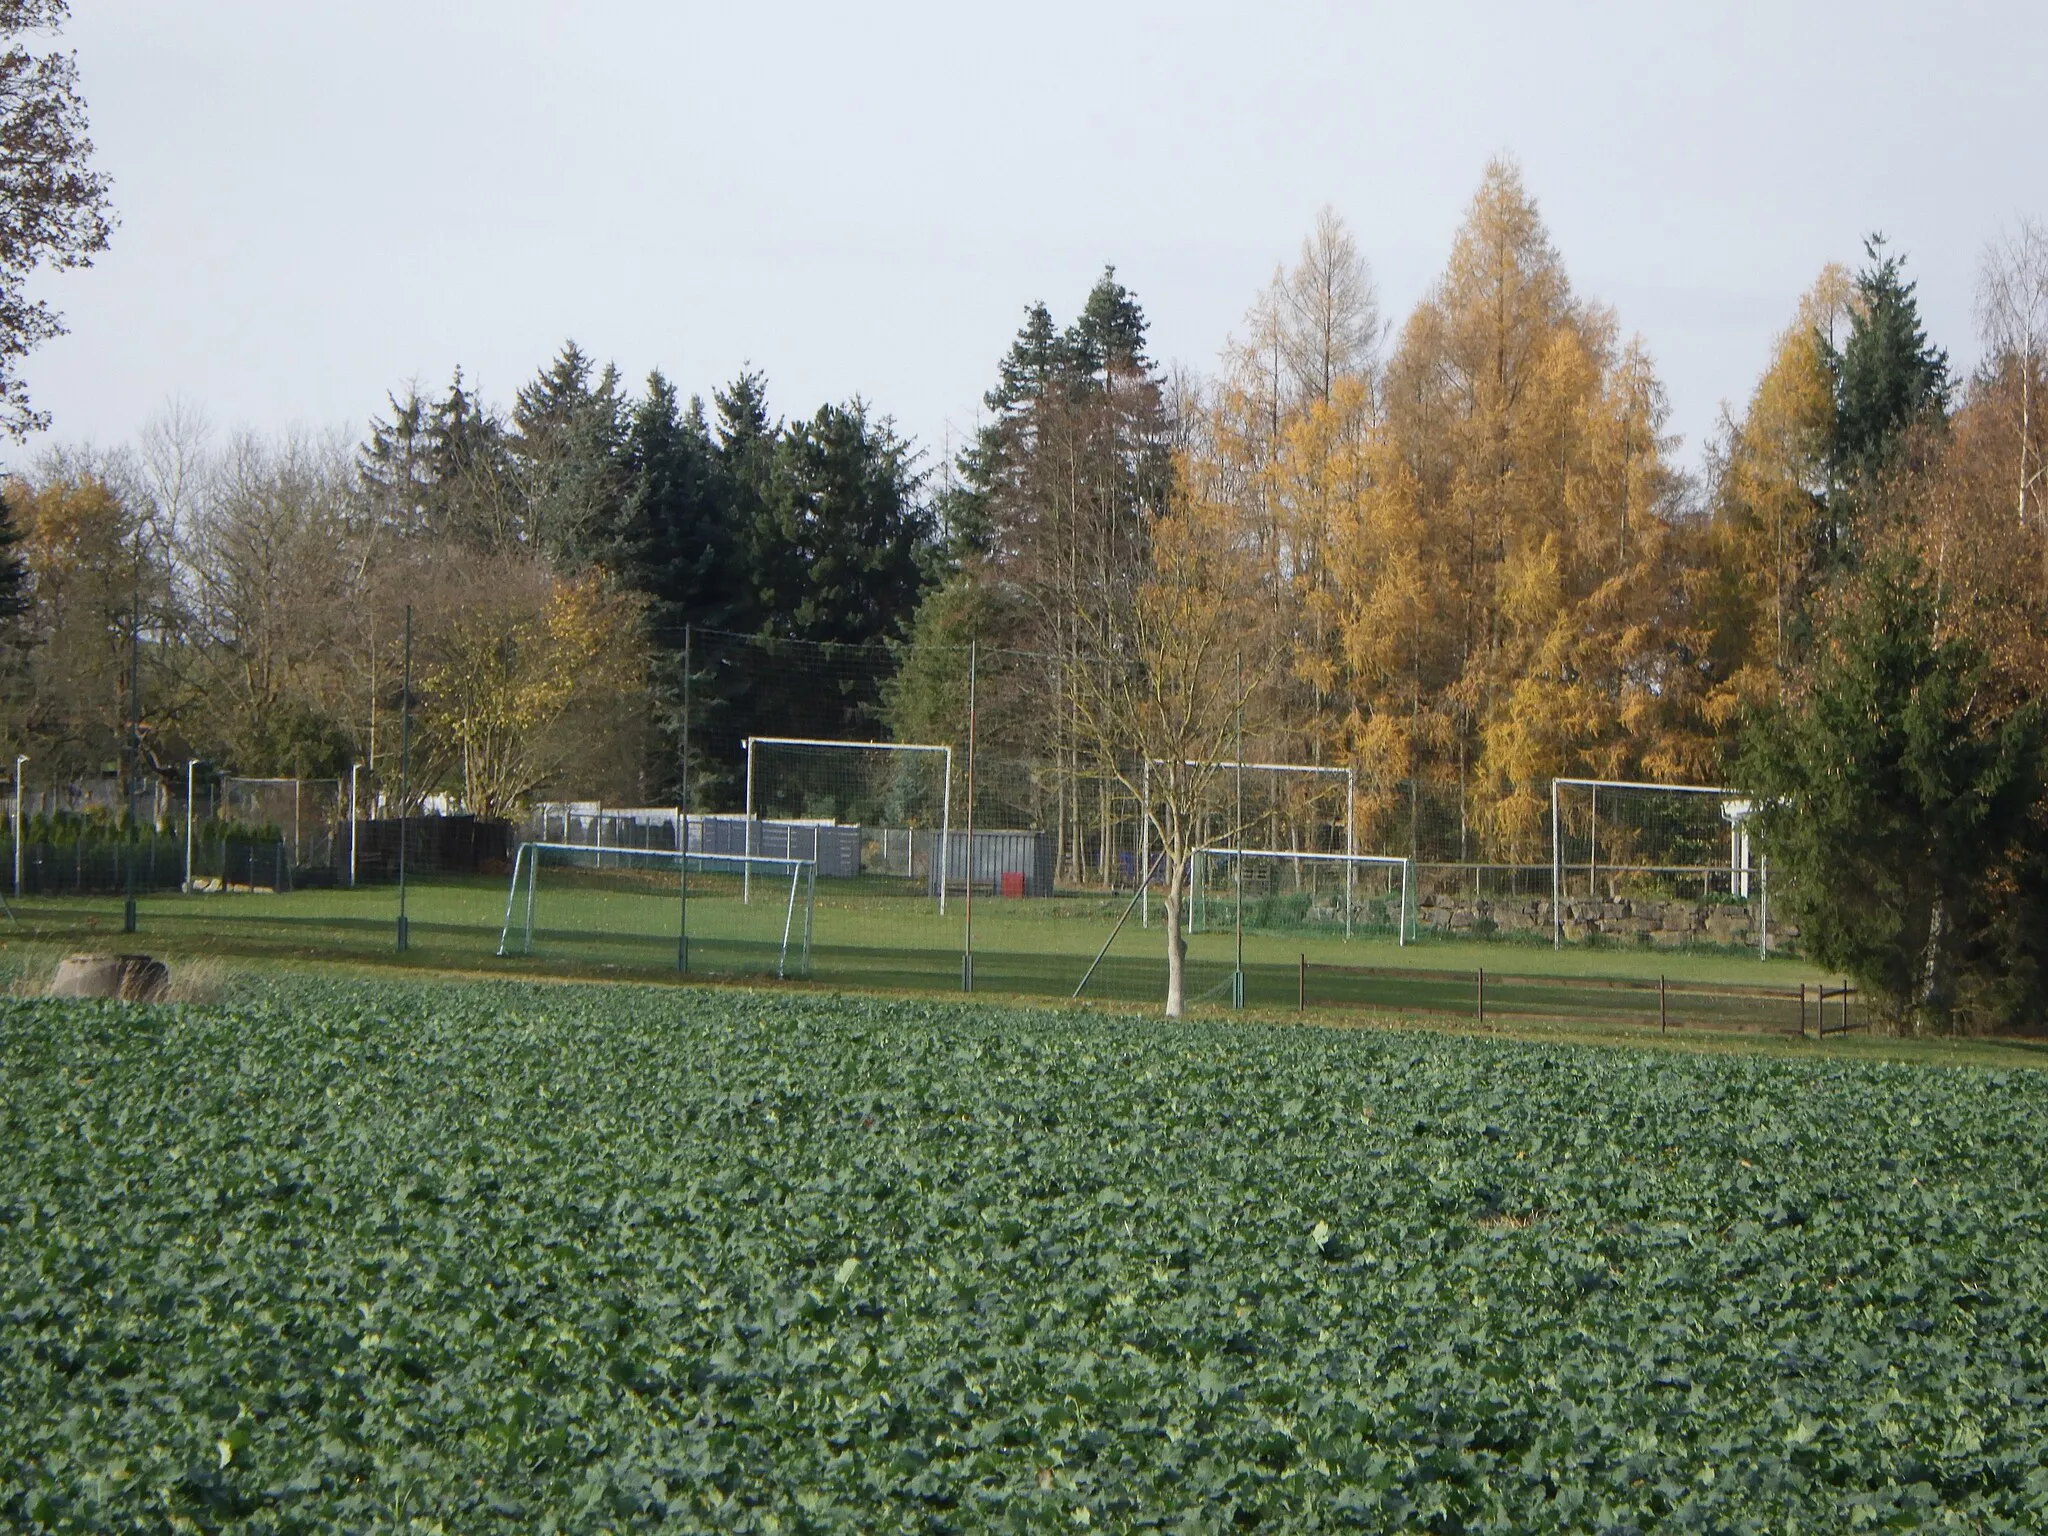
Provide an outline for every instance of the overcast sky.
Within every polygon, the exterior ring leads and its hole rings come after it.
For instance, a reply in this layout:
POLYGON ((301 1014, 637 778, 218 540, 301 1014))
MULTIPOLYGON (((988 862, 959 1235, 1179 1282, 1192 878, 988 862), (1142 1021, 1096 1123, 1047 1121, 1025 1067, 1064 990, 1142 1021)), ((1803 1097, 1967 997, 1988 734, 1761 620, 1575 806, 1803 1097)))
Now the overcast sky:
POLYGON ((1907 252, 1932 333, 1964 365, 1976 357, 1970 297, 1982 243, 2017 214, 2048 215, 2048 8, 2037 4, 1239 4, 818 5, 569 0, 76 0, 68 33, 122 225, 95 268, 41 282, 72 327, 25 368, 57 440, 115 444, 180 395, 221 429, 361 428, 406 379, 438 386, 458 363, 502 404, 569 336, 637 382, 654 366, 694 393, 756 365, 785 415, 860 393, 931 450, 968 432, 1025 303, 1042 297, 1065 320, 1108 261, 1145 304, 1159 357, 1206 368, 1277 260, 1290 258, 1324 202, 1348 219, 1397 321, 1428 288, 1489 155, 1517 157, 1580 293, 1612 305, 1657 358, 1690 464, 1726 400, 1740 407, 1799 294, 1827 260, 1855 261, 1871 228, 1907 252))

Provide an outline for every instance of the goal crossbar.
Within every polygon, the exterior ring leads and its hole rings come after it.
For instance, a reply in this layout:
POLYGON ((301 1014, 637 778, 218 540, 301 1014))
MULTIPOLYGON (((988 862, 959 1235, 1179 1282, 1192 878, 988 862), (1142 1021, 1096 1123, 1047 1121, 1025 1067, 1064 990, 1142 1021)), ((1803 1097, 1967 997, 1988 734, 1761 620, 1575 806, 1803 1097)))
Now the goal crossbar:
MULTIPOLYGON (((829 739, 756 736, 743 741, 745 764, 745 833, 747 854, 751 856, 755 846, 755 748, 775 746, 908 753, 939 754, 943 760, 941 831, 938 853, 938 911, 942 917, 945 913, 950 843, 950 803, 953 757, 953 747, 942 744, 895 743, 829 739)), ((751 874, 742 873, 742 903, 751 901, 751 874)))
MULTIPOLYGON (((1401 901, 1397 927, 1397 944, 1404 946, 1408 936, 1413 860, 1401 856, 1299 851, 1289 849, 1243 848, 1208 845, 1195 850, 1198 856, 1227 859, 1268 858, 1291 861, 1335 863, 1347 866, 1367 865, 1400 869, 1401 875, 1401 901)), ((1351 918, 1347 903, 1346 924, 1349 935, 1351 918)))
MULTIPOLYGON (((740 872, 744 878, 757 865, 788 873, 790 879, 776 972, 778 979, 785 978, 799 893, 815 879, 815 860, 736 854, 701 853, 678 850, 616 848, 600 850, 586 844, 526 841, 516 849, 497 957, 504 958, 510 953, 510 940, 522 875, 527 880, 521 954, 532 953, 537 875, 541 854, 551 852, 573 855, 610 857, 618 868, 637 860, 658 866, 667 860, 677 867, 680 888, 693 865, 700 871, 740 872)), ((800 938, 807 964, 810 944, 809 908, 800 938)), ((678 890, 678 927, 686 921, 686 891, 678 890)))

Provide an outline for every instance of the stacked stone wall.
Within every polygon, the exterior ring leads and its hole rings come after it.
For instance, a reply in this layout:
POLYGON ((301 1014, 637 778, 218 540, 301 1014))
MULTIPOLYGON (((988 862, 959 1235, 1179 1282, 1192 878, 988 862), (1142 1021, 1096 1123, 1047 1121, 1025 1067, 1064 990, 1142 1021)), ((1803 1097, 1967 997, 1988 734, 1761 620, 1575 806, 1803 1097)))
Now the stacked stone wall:
MULTIPOLYGON (((1756 943, 1752 904, 1644 898, 1598 899, 1567 897, 1563 903, 1563 935, 1567 942, 1580 943, 1593 939, 1666 948, 1690 946, 1748 947, 1756 943)), ((1417 905, 1417 926, 1423 931, 1452 936, 1548 936, 1553 930, 1552 904, 1548 897, 1477 897, 1436 892, 1424 895, 1417 905)), ((1797 950, 1798 927, 1772 920, 1770 938, 1773 952, 1797 950)))

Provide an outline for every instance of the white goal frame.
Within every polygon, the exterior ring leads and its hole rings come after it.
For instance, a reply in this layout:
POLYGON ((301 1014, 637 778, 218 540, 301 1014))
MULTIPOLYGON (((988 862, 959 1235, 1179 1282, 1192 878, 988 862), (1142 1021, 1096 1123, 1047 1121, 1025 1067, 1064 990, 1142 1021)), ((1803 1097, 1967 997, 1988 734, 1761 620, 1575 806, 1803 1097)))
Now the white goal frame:
MULTIPOLYGON (((1563 859, 1560 788, 1584 788, 1591 791, 1591 856, 1586 867, 1590 875, 1597 874, 1597 826, 1598 793, 1602 789, 1684 795, 1709 795, 1722 800, 1722 818, 1731 825, 1730 878, 1740 876, 1747 891, 1748 866, 1737 864, 1747 846, 1747 830, 1742 824, 1751 812, 1752 802, 1740 791, 1720 786, 1666 784, 1559 777, 1551 779, 1551 817, 1553 944, 1557 950, 1562 948, 1563 917, 1562 912, 1563 859)), ((1768 955, 1768 873, 1766 864, 1757 870, 1760 884, 1759 947, 1762 954, 1768 955)), ((1657 866, 1671 872, 1704 874, 1719 870, 1719 864, 1708 866, 1657 866)))
POLYGON ((588 844, 524 841, 516 849, 497 957, 504 958, 510 953, 510 938, 523 870, 527 882, 521 955, 532 953, 537 876, 540 853, 555 852, 581 855, 610 854, 617 868, 635 861, 674 861, 678 876, 678 926, 685 922, 689 860, 702 868, 731 871, 737 865, 744 876, 757 864, 788 870, 790 877, 784 923, 776 970, 777 979, 785 980, 799 892, 806 892, 805 918, 800 938, 804 968, 808 970, 815 888, 815 860, 746 855, 695 853, 683 850, 613 848, 597 849, 588 844))
MULTIPOLYGON (((769 737, 748 737, 743 744, 745 760, 745 835, 747 856, 752 857, 756 846, 755 785, 755 747, 779 746, 941 754, 943 761, 942 819, 938 855, 938 915, 945 915, 947 887, 949 883, 950 816, 953 758, 953 748, 947 745, 893 743, 827 739, 769 737)), ((751 871, 742 874, 742 902, 751 903, 751 871)))
MULTIPOLYGON (((1341 858, 1356 860, 1356 772, 1351 766, 1341 766, 1225 760, 1214 761, 1183 759, 1183 767, 1206 767, 1225 772, 1252 771, 1342 778, 1345 786, 1345 848, 1341 858)), ((1149 901, 1152 829, 1150 783, 1154 764, 1162 765, 1168 760, 1148 757, 1141 769, 1142 803, 1140 807, 1140 887, 1141 927, 1149 927, 1149 901)), ((1333 854, 1289 851, 1273 851, 1278 856, 1301 859, 1340 857, 1333 854)), ((1346 911, 1346 937, 1351 934, 1352 882, 1347 872, 1346 911)))
POLYGON ((1206 846, 1196 849, 1189 865, 1192 872, 1195 859, 1206 857, 1247 859, 1259 857, 1331 863, 1344 863, 1347 867, 1346 896, 1346 937, 1351 937, 1354 882, 1349 877, 1350 869, 1360 865, 1400 868, 1401 874, 1401 898, 1397 929, 1397 945, 1405 947, 1410 936, 1412 916, 1413 860, 1402 856, 1323 852, 1303 852, 1294 850, 1206 846))

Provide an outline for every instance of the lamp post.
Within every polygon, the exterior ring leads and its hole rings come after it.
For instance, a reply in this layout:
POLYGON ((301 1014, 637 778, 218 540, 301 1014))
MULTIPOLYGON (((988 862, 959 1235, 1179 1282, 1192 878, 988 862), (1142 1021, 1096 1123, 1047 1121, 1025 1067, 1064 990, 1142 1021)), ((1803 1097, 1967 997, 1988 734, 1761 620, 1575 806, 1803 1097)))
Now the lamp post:
POLYGON ((31 759, 26 755, 17 754, 14 761, 14 800, 12 818, 13 842, 13 891, 17 900, 21 897, 23 881, 22 806, 23 789, 22 776, 23 765, 31 759))

